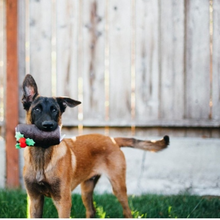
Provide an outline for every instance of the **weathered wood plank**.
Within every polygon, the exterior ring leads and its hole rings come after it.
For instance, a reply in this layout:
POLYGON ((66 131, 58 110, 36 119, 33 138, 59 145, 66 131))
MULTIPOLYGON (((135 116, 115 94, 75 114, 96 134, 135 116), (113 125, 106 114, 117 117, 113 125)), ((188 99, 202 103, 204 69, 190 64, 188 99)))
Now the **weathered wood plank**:
POLYGON ((0 187, 3 188, 5 187, 6 179, 5 180, 6 174, 6 166, 5 147, 5 140, 1 137, 5 137, 4 131, 5 133, 4 125, 5 125, 4 121, 4 117, 5 97, 5 89, 6 63, 6 36, 5 14, 6 6, 5 1, 0 1, 0 149, 0 159, 1 163, 0 174, 0 187))
MULTIPOLYGON (((214 138, 219 138, 220 136, 220 132, 218 127, 211 128, 195 127, 162 127, 158 128, 152 127, 136 127, 135 132, 135 137, 142 137, 142 139, 147 139, 150 137, 161 137, 161 138, 165 135, 169 135, 171 138, 171 144, 172 142, 172 138, 175 137, 193 137, 214 138)), ((134 136, 132 132, 130 127, 109 127, 107 130, 106 128, 101 126, 97 127, 92 127, 86 126, 82 129, 84 134, 98 133, 115 137, 118 136, 124 137, 128 136, 130 137, 134 136)), ((66 137, 70 137, 78 135, 78 128, 72 128, 63 126, 62 133, 66 135, 66 137)))
POLYGON ((118 1, 116 0, 110 0, 109 3, 109 67, 109 74, 110 78, 109 83, 110 87, 109 108, 109 115, 110 121, 116 121, 119 123, 125 121, 131 121, 131 57, 131 1, 125 0, 118 1))
POLYGON ((199 119, 205 119, 209 118, 210 110, 209 102, 210 100, 210 50, 209 46, 210 41, 209 30, 209 0, 202 0, 204 1, 196 0, 192 1, 188 0, 186 6, 187 16, 186 20, 187 24, 186 35, 186 118, 199 119))
POLYGON ((51 96, 52 91, 51 63, 51 36, 52 30, 51 26, 52 18, 52 1, 33 1, 33 0, 29 2, 30 8, 30 66, 30 72, 34 77, 39 87, 39 93, 44 96, 51 96))
POLYGON ((23 92, 22 86, 23 82, 26 72, 26 28, 26 7, 25 0, 20 0, 22 1, 18 1, 18 15, 19 13, 18 20, 18 72, 19 92, 19 98, 18 96, 19 104, 19 121, 24 120, 25 116, 25 112, 23 108, 23 106, 21 102, 21 99, 23 92))
POLYGON ((5 116, 6 124, 5 129, 6 133, 5 137, 6 145, 6 185, 10 188, 19 187, 19 169, 18 152, 15 148, 16 141, 14 137, 15 133, 15 127, 17 126, 19 117, 18 112, 19 111, 18 106, 17 98, 18 98, 18 66, 17 43, 17 10, 18 2, 15 0, 7 0, 6 3, 6 38, 7 50, 6 54, 7 62, 6 98, 6 109, 5 116))
MULTIPOLYGON (((19 93, 19 97, 17 98, 19 106, 19 123, 25 123, 25 111, 21 102, 21 98, 23 94, 23 90, 22 86, 25 75, 27 72, 26 65, 27 59, 26 61, 27 56, 26 51, 26 39, 27 41, 26 36, 27 31, 26 26, 27 11, 26 10, 28 6, 25 0, 22 0, 18 1, 18 51, 18 75, 19 93)), ((23 150, 18 150, 19 156, 19 181, 23 188, 23 173, 24 159, 23 150)))
POLYGON ((101 121, 105 120, 105 1, 101 0, 83 0, 83 13, 82 24, 83 34, 82 38, 83 56, 84 57, 83 64, 83 121, 92 120, 94 124, 98 123, 101 121))
MULTIPOLYGON (((186 127, 197 127, 212 128, 210 127, 216 128, 220 126, 220 122, 219 120, 199 119, 182 119, 180 120, 164 119, 149 120, 151 119, 142 122, 140 121, 136 122, 135 126, 138 127, 186 127)), ((83 125, 85 126, 92 127, 121 127, 130 127, 134 124, 124 121, 119 121, 121 122, 115 121, 106 121, 108 122, 103 121, 98 123, 95 123, 91 120, 86 120, 83 125)), ((70 123, 65 123, 65 126, 70 127, 76 126, 79 124, 77 123, 73 124, 72 122, 70 123)))
MULTIPOLYGON (((76 100, 78 99, 78 84, 77 61, 77 47, 78 39, 77 32, 78 10, 78 1, 66 0, 68 1, 57 0, 56 3, 57 14, 56 19, 57 23, 56 34, 56 62, 57 66, 56 72, 57 76, 56 81, 56 96, 68 96, 76 100)), ((63 123, 77 121, 78 115, 78 109, 72 109, 68 108, 63 116, 63 123)))
POLYGON ((215 129, 217 128, 212 128, 210 129, 212 133, 211 136, 213 138, 220 138, 220 129, 219 128, 215 129))
POLYGON ((184 80, 184 19, 184 1, 167 0, 165 1, 160 1, 160 66, 160 83, 159 87, 160 91, 160 111, 159 116, 163 119, 174 119, 178 120, 183 119, 184 115, 184 95, 185 91, 184 80))
POLYGON ((146 1, 140 0, 136 2, 136 50, 135 65, 136 69, 135 98, 135 121, 146 121, 149 119, 158 119, 159 109, 159 43, 159 2, 156 0, 152 0, 146 1))
MULTIPOLYGON (((4 108, 5 98, 4 94, 5 90, 5 84, 6 66, 6 39, 5 18, 5 1, 0 1, 0 120, 1 124, 3 124, 4 118, 4 108)), ((2 133, 3 132, 0 132, 0 136, 2 133)))
POLYGON ((220 126, 220 124, 219 120, 200 119, 188 119, 174 120, 166 119, 162 119, 160 120, 150 120, 145 123, 140 123, 142 122, 136 123, 137 128, 138 127, 196 127, 194 128, 199 127, 209 128, 211 127, 215 128, 220 126))
POLYGON ((220 119, 220 40, 219 42, 220 36, 220 1, 213 1, 213 43, 212 50, 213 48, 212 65, 212 112, 212 118, 215 119, 220 119))

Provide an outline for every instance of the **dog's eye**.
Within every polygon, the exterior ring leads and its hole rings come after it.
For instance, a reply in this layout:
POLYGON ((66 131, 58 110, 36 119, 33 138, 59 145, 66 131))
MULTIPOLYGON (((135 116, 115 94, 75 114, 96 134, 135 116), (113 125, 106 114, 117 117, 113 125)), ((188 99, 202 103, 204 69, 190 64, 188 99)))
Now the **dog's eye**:
POLYGON ((51 107, 51 112, 53 113, 57 112, 57 109, 55 107, 51 107))
POLYGON ((38 107, 34 109, 35 114, 36 113, 40 113, 41 112, 41 108, 38 107))

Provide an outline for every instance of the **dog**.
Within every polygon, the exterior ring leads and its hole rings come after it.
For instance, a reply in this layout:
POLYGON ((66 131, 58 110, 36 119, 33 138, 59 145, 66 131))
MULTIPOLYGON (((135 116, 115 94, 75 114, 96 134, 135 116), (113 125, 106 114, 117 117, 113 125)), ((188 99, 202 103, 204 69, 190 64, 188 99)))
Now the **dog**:
MULTIPOLYGON (((83 135, 72 138, 67 138, 62 140, 59 145, 47 147, 43 146, 39 147, 26 147, 24 151, 24 161, 23 176, 25 185, 29 200, 28 206, 30 217, 35 218, 42 217, 43 212, 44 196, 51 197, 58 212, 58 216, 62 218, 69 218, 71 209, 71 192, 75 189, 77 185, 81 184, 81 194, 83 203, 86 209, 86 217, 90 218, 95 216, 95 209, 93 203, 93 191, 101 175, 106 175, 110 181, 115 195, 122 205, 124 217, 132 218, 126 191, 126 164, 124 155, 120 148, 125 147, 138 148, 144 150, 156 152, 166 148, 169 143, 169 136, 165 136, 163 139, 156 141, 145 141, 132 138, 113 138, 99 134, 90 134, 88 135, 83 135)), ((23 93, 22 100, 23 106, 26 111, 26 124, 35 124, 40 130, 47 131, 52 131, 62 124, 61 119, 66 107, 74 107, 82 103, 67 97, 44 97, 39 95, 37 85, 33 77, 27 73, 23 82, 23 93)))

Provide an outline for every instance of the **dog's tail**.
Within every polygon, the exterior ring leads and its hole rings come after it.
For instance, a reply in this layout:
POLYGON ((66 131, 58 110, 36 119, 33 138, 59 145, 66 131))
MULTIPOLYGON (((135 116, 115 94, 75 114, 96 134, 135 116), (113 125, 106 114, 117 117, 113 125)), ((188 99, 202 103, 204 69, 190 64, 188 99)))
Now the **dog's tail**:
POLYGON ((115 142, 120 146, 118 147, 128 147, 140 149, 148 151, 156 152, 165 149, 169 145, 170 139, 169 141, 169 136, 164 136, 163 139, 159 140, 150 140, 152 141, 147 140, 143 141, 144 140, 140 140, 133 138, 123 138, 117 137, 119 138, 114 138, 115 142))

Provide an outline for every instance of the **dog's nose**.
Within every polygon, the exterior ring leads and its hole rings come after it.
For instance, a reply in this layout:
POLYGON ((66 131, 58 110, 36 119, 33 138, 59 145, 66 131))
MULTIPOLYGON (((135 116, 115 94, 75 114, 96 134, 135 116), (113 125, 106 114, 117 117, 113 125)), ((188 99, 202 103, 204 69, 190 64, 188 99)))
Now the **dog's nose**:
POLYGON ((42 124, 42 126, 46 129, 52 129, 54 125, 54 123, 50 121, 44 121, 42 124))

